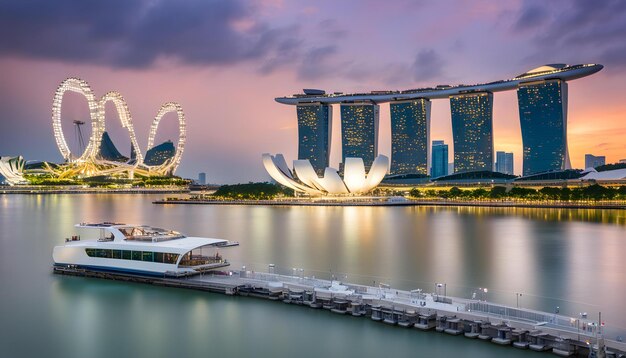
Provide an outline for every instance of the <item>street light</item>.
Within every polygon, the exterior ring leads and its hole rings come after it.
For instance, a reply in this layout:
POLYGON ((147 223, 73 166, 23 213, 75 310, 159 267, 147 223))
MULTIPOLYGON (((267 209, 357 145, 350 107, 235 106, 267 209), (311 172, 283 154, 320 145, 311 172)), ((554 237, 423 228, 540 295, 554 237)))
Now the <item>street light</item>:
POLYGON ((439 296, 440 289, 439 291, 439 289, 443 287, 444 291, 444 292, 443 296, 446 297, 447 295, 447 287, 446 283, 435 283, 436 291, 437 296, 439 296))

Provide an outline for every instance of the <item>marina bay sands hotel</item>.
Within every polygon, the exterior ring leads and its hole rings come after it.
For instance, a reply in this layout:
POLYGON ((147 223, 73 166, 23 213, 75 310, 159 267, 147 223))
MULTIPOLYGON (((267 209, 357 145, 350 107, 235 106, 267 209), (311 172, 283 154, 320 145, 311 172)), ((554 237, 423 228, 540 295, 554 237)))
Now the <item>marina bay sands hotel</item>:
POLYGON ((591 75, 601 70, 604 66, 597 64, 584 64, 576 65, 552 64, 536 68, 511 79, 475 85, 439 85, 435 87, 396 91, 374 91, 367 93, 346 94, 338 92, 327 94, 321 90, 304 89, 304 93, 274 99, 279 103, 295 105, 297 110, 299 143, 298 159, 308 159, 320 175, 329 164, 332 126, 332 104, 339 104, 341 113, 342 163, 348 157, 362 157, 367 169, 378 154, 379 104, 388 102, 390 106, 392 146, 390 174, 428 174, 430 166, 430 127, 431 99, 448 99, 450 103, 453 139, 455 173, 478 171, 492 171, 494 159, 493 130, 493 92, 517 90, 523 149, 523 175, 570 168, 567 140, 567 123, 568 81, 591 75))

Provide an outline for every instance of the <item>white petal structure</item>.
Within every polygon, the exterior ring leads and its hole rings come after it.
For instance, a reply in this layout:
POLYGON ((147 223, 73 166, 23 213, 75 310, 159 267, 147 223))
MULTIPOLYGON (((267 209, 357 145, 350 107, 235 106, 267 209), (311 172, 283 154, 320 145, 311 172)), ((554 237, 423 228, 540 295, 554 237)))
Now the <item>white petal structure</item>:
POLYGON ((382 181, 388 170, 389 158, 383 155, 376 157, 367 175, 362 158, 346 158, 343 181, 335 168, 325 168, 324 177, 319 177, 312 166, 309 160, 297 160, 293 161, 294 173, 290 170, 282 154, 273 155, 266 153, 262 155, 264 168, 274 180, 296 191, 316 195, 360 194, 365 193, 373 189, 382 181))
POLYGON ((345 158, 344 169, 344 181, 349 191, 353 193, 358 192, 364 191, 365 186, 366 182, 366 175, 364 163, 362 158, 345 158))
MULTIPOLYGON (((0 157, 0 177, 4 177, 4 181, 9 185, 24 184, 28 182, 22 176, 25 163, 23 157, 19 156, 17 157, 0 157)), ((2 182, 0 179, 0 183, 2 182)))

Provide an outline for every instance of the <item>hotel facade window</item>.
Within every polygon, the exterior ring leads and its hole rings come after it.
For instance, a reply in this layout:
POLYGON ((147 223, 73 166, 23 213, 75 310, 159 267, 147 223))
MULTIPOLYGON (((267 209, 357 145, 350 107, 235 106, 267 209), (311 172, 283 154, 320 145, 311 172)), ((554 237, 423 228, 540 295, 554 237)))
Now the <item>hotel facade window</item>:
POLYGON ((332 106, 326 104, 316 103, 304 104, 297 105, 298 129, 298 159, 308 159, 319 176, 323 175, 325 168, 329 166, 332 126, 332 106))
POLYGON ((342 151, 342 163, 345 163, 345 159, 350 157, 363 159, 366 171, 368 171, 378 153, 379 105, 367 102, 369 103, 341 103, 341 110, 342 151))
POLYGON ((390 174, 428 174, 430 152, 429 154, 430 118, 431 101, 421 98, 412 100, 392 102, 390 105, 392 150, 390 174))
POLYGON ((493 94, 490 92, 479 92, 450 96, 454 150, 454 173, 474 171, 493 170, 493 131, 492 127, 493 107, 493 94))
POLYGON ((567 145, 567 83, 558 79, 539 82, 521 84, 517 91, 523 147, 523 176, 552 170, 562 170, 571 168, 567 145))

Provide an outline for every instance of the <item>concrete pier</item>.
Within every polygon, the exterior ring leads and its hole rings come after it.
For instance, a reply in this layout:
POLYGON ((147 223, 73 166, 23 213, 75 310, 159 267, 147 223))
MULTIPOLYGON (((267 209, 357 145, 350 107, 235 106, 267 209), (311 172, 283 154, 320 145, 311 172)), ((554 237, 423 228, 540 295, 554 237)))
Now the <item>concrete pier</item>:
POLYGON ((109 279, 207 291, 232 295, 256 297, 314 308, 327 309, 337 314, 364 317, 390 325, 402 327, 413 327, 419 330, 435 329, 448 334, 480 339, 502 345, 538 351, 550 351, 561 356, 588 356, 598 341, 607 347, 606 357, 626 358, 626 343, 608 339, 598 339, 596 329, 581 331, 570 324, 575 318, 538 311, 508 307, 493 303, 419 292, 368 286, 311 278, 245 271, 214 272, 185 277, 159 277, 89 270, 78 267, 54 266, 54 273, 61 274, 109 279))

